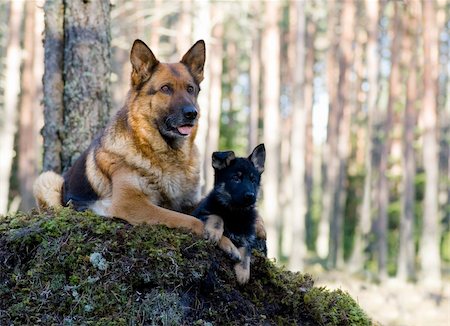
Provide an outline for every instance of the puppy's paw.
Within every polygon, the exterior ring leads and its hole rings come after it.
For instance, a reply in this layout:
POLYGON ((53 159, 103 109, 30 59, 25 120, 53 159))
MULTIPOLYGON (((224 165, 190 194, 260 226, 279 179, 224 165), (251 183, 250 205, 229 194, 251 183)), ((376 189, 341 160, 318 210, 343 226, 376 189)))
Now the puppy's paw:
POLYGON ((234 268, 237 280, 238 283, 242 285, 242 284, 246 284, 249 280, 250 276, 250 270, 249 265, 246 264, 242 262, 237 264, 236 264, 234 268))
POLYGON ((231 241, 230 239, 224 236, 222 236, 219 242, 219 246, 232 260, 236 262, 240 262, 242 258, 241 253, 231 241))
POLYGON ((223 219, 216 215, 210 215, 206 221, 204 227, 204 238, 215 244, 217 244, 222 237, 224 229, 223 219))

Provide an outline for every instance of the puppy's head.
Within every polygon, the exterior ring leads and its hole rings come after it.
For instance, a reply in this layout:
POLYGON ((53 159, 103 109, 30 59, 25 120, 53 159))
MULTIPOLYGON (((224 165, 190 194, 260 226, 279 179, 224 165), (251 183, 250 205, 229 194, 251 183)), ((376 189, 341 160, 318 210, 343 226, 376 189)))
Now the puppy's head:
POLYGON ((255 206, 260 186, 261 175, 264 170, 265 156, 265 149, 263 144, 256 147, 248 158, 244 158, 240 157, 236 158, 234 152, 230 151, 218 152, 214 152, 212 158, 212 164, 215 171, 215 178, 214 189, 222 203, 232 209, 247 208, 255 206))

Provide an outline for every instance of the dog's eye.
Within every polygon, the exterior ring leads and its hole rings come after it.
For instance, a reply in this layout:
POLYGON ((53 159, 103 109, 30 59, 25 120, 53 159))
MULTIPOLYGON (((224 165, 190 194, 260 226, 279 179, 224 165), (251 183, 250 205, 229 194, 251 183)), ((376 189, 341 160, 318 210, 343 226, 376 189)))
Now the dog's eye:
POLYGON ((235 175, 233 175, 232 180, 235 182, 240 182, 241 180, 241 176, 237 174, 235 175))
POLYGON ((171 89, 169 85, 164 85, 161 87, 161 91, 164 93, 170 93, 171 89))
POLYGON ((191 85, 190 84, 187 88, 187 91, 189 94, 193 94, 194 92, 194 87, 191 85))

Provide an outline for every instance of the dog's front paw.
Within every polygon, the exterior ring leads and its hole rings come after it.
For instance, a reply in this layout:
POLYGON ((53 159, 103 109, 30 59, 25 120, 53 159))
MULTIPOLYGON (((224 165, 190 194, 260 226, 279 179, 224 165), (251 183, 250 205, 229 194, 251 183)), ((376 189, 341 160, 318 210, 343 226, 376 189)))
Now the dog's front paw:
POLYGON ((222 218, 216 215, 209 215, 205 223, 204 228, 204 238, 215 244, 217 244, 222 237, 224 229, 224 224, 222 218))
POLYGON ((246 284, 249 280, 250 276, 250 269, 245 265, 247 264, 240 263, 236 264, 234 268, 236 276, 237 282, 242 285, 242 284, 246 284))
POLYGON ((236 262, 240 262, 242 258, 241 254, 234 244, 232 243, 230 239, 224 236, 222 236, 219 242, 219 246, 232 260, 236 262))

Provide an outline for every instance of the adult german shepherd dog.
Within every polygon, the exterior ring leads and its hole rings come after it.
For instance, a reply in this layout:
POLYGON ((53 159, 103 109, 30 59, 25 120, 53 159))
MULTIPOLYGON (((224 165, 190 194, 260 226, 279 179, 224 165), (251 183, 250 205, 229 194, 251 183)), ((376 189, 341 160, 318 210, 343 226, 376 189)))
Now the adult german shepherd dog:
POLYGON ((240 253, 227 237, 217 238, 217 233, 211 234, 200 220, 188 214, 194 209, 200 198, 199 183, 200 177, 199 154, 194 142, 200 110, 197 101, 203 74, 205 59, 205 45, 203 40, 197 41, 178 63, 160 63, 144 42, 136 39, 131 50, 130 59, 132 65, 131 86, 124 107, 115 115, 99 137, 95 139, 63 177, 53 172, 45 172, 38 177, 34 186, 34 195, 40 208, 72 205, 77 210, 89 209, 100 215, 121 218, 134 225, 142 223, 166 225, 171 228, 181 228, 212 239, 233 258, 240 259, 240 253))

